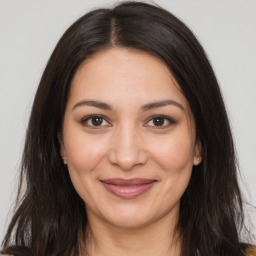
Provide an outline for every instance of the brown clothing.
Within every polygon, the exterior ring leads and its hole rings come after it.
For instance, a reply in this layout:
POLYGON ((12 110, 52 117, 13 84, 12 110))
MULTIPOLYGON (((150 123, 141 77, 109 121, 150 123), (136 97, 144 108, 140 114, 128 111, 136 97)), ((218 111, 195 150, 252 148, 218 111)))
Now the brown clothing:
POLYGON ((256 256, 256 246, 249 246, 247 247, 245 253, 246 251, 245 256, 256 256))

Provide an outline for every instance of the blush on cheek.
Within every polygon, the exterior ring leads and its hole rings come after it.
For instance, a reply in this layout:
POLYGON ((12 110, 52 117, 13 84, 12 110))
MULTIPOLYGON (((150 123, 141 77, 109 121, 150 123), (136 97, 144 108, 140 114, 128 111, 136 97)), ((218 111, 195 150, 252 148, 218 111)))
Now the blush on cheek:
POLYGON ((157 162, 164 167, 168 166, 168 167, 173 169, 177 168, 181 168, 191 162, 192 165, 193 155, 193 150, 190 145, 184 145, 184 143, 178 142, 174 143, 170 143, 169 145, 164 144, 160 147, 158 148, 157 152, 154 153, 155 157, 154 157, 157 162))
POLYGON ((86 143, 88 144, 77 144, 71 147, 68 148, 71 149, 67 152, 69 164, 73 166, 76 170, 83 171, 89 171, 94 169, 100 161, 100 160, 104 155, 104 149, 101 147, 99 147, 90 143, 86 143))

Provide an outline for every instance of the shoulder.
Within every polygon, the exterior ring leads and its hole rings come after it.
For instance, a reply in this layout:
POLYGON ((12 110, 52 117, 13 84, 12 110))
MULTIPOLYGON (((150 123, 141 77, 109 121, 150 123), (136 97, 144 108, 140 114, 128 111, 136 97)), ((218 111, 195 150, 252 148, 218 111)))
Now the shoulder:
POLYGON ((245 256, 256 256, 256 246, 248 246, 245 251, 245 256))

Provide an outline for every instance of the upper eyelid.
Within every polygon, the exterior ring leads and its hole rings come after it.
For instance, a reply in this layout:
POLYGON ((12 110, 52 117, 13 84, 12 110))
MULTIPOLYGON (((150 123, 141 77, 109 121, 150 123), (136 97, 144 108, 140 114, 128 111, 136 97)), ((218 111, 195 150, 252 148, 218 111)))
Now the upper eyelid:
POLYGON ((166 115, 157 114, 152 116, 150 116, 147 120, 146 118, 146 122, 148 122, 153 119, 156 118, 161 118, 166 119, 172 122, 175 122, 175 119, 171 117, 166 115))
POLYGON ((97 117, 103 118, 105 120, 109 122, 109 119, 103 115, 99 114, 90 114, 92 115, 88 115, 84 117, 81 119, 82 121, 85 120, 89 120, 90 118, 97 117))
POLYGON ((84 123, 91 119, 95 117, 99 117, 103 119, 108 123, 111 124, 110 120, 106 117, 102 115, 96 114, 92 114, 94 115, 89 115, 82 118, 80 122, 83 123, 84 123))
POLYGON ((153 116, 145 122, 143 126, 149 127, 153 129, 161 130, 169 128, 173 125, 175 125, 177 122, 172 118, 168 116, 162 115, 155 115, 153 116), (164 118, 162 119, 167 120, 168 124, 161 126, 149 125, 149 122, 153 121, 154 118, 164 118))
MULTIPOLYGON (((147 123, 154 119, 155 118, 162 118, 167 120, 172 123, 173 123, 177 122, 172 117, 165 115, 160 114, 156 114, 154 115, 149 117, 142 123, 147 123)), ((107 122, 112 125, 110 120, 106 116, 99 114, 92 114, 87 116, 86 116, 81 119, 81 123, 84 123, 94 117, 98 117, 102 118, 107 122)))

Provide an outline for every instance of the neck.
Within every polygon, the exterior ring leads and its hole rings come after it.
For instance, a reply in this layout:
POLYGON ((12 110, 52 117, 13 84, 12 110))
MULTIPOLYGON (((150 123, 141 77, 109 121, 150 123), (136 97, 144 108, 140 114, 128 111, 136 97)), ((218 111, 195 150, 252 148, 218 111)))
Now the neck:
POLYGON ((87 229, 87 243, 86 245, 89 256, 128 256, 132 255, 147 256, 180 256, 180 241, 178 232, 175 232, 175 227, 177 220, 168 216, 167 217, 153 223, 137 228, 127 228, 117 227, 103 221, 90 221, 90 217, 87 229))

